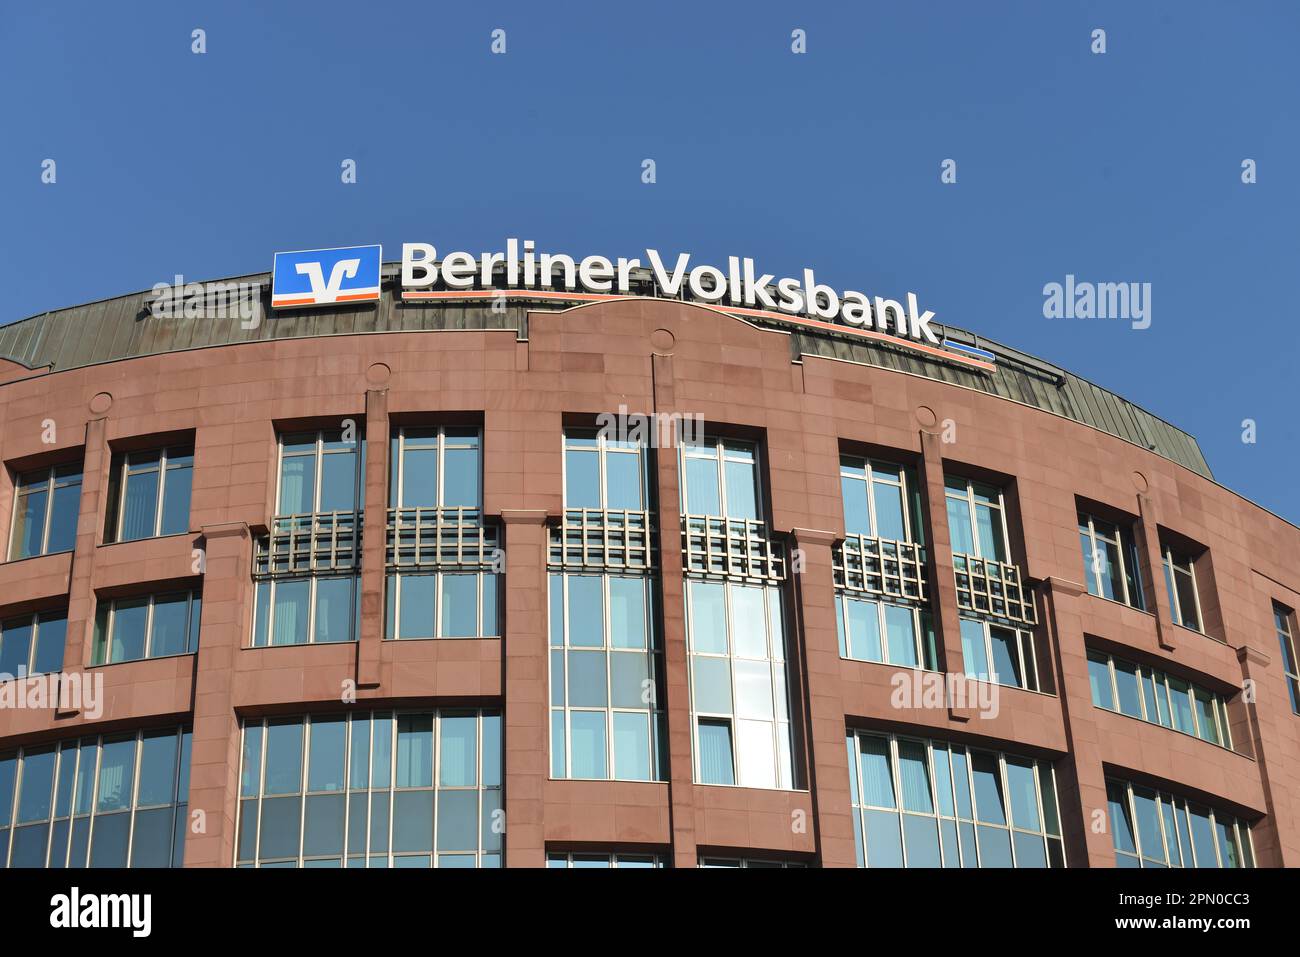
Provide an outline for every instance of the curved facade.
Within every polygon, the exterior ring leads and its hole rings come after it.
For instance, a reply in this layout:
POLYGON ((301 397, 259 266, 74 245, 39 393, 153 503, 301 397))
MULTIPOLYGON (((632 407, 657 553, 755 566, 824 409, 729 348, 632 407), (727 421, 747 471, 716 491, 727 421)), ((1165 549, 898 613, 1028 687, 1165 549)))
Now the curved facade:
POLYGON ((7 559, 0 566, 0 671, 29 674, 0 686, 0 843, 11 867, 65 863, 209 866, 564 866, 607 865, 1284 866, 1300 861, 1300 720, 1294 649, 1300 594, 1300 530, 1214 483, 1192 438, 1067 373, 998 346, 995 369, 979 373, 682 301, 638 297, 573 307, 400 305, 387 290, 377 307, 283 314, 247 331, 228 319, 159 320, 135 296, 32 318, 0 332, 0 448, 7 559), (61 702, 40 698, 61 672, 61 702))

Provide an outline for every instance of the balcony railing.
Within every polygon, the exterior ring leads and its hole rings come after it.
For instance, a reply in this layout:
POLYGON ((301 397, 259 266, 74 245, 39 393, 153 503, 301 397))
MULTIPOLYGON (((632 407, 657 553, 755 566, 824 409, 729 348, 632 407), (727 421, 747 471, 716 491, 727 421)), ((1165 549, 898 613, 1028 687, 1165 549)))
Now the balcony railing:
POLYGON ((1033 626, 1038 623, 1032 595, 1023 584, 1020 571, 1016 565, 961 554, 953 554, 957 601, 960 610, 1004 619, 1017 624, 1033 626))
POLYGON ((548 545, 548 565, 559 568, 618 569, 633 571, 650 571, 656 567, 657 534, 652 513, 647 511, 580 508, 565 510, 561 524, 551 527, 548 545))
POLYGON ((834 547, 832 558, 834 582, 838 588, 886 599, 905 601, 929 602, 924 548, 919 544, 863 535, 850 535, 834 547))
POLYGON ((497 525, 486 523, 480 510, 475 508, 401 507, 388 509, 387 524, 386 566, 390 568, 423 567, 484 568, 493 566, 500 554, 500 537, 497 525))
POLYGON ((281 515, 273 517, 270 533, 257 541, 254 554, 254 574, 263 577, 307 574, 330 571, 354 571, 360 568, 362 528, 362 514, 351 509, 327 512, 281 515))
POLYGON ((787 566, 783 544, 774 540, 765 523, 755 520, 696 515, 682 515, 682 530, 683 570, 688 573, 763 581, 783 581, 787 576, 787 566))

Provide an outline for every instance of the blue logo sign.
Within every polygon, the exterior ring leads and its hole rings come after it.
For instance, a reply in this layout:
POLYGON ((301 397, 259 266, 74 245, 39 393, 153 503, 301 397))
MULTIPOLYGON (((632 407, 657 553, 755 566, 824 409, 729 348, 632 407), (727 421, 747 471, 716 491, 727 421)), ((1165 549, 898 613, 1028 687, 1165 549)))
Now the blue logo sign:
POLYGON ((272 307, 279 308, 371 301, 378 301, 380 294, 380 268, 382 260, 382 247, 378 245, 275 253, 272 280, 272 307))

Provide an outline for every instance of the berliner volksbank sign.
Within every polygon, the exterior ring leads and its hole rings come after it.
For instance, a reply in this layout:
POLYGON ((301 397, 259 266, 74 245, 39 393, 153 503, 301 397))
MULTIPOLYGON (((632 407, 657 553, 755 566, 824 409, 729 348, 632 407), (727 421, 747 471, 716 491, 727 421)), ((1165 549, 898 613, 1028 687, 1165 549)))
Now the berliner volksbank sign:
MULTIPOLYGON (((915 293, 906 293, 905 302, 850 290, 839 291, 816 281, 813 269, 805 269, 800 277, 775 278, 772 274, 759 274, 753 258, 728 257, 726 268, 692 261, 691 253, 663 256, 656 249, 645 249, 645 259, 589 256, 580 260, 568 255, 538 252, 533 241, 511 238, 501 251, 474 254, 458 251, 440 254, 433 244, 403 243, 400 276, 400 296, 403 301, 505 298, 552 299, 573 302, 604 301, 643 295, 632 287, 647 268, 657 296, 674 299, 687 298, 731 314, 781 320, 894 343, 968 366, 993 369, 993 354, 941 338, 931 326, 934 312, 920 309, 915 293)), ((379 299, 380 246, 276 253, 271 304, 277 308, 346 303, 379 299)))

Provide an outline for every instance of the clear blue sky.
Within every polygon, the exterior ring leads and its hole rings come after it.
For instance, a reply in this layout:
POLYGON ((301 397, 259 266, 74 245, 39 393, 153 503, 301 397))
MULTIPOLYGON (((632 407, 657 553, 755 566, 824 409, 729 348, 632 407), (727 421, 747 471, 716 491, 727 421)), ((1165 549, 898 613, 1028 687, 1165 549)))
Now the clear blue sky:
POLYGON ((529 237, 553 252, 640 256, 647 245, 711 262, 748 254, 779 277, 813 266, 820 282, 892 296, 914 290, 936 317, 1057 362, 1195 434, 1220 482, 1299 522, 1296 277, 1300 136, 1300 4, 1255 2, 565 3, 132 2, 96 3, 9 3, 0 19, 0 237, 1 321, 151 286, 178 273, 197 280, 269 269, 273 251, 381 242, 392 259, 404 240, 472 251, 499 249, 507 236, 529 237), (1043 318, 1043 286, 1070 273, 1082 280, 1152 282, 1152 325, 1043 318), (507 54, 490 55, 490 31, 507 30, 507 54), (357 160, 358 184, 340 183, 340 162, 357 160), (57 184, 40 184, 42 159, 57 160, 57 184), (1258 184, 1241 184, 1242 159, 1258 162, 1258 184), (940 184, 941 161, 957 160, 957 184, 940 184), (192 29, 207 30, 207 54, 190 53, 192 29), (792 29, 807 30, 807 54, 790 53, 792 29), (657 161, 657 184, 640 183, 642 159, 657 161), (1107 31, 1107 53, 1090 53, 1092 29, 1107 31), (1258 443, 1241 442, 1244 418, 1257 421, 1258 443))

